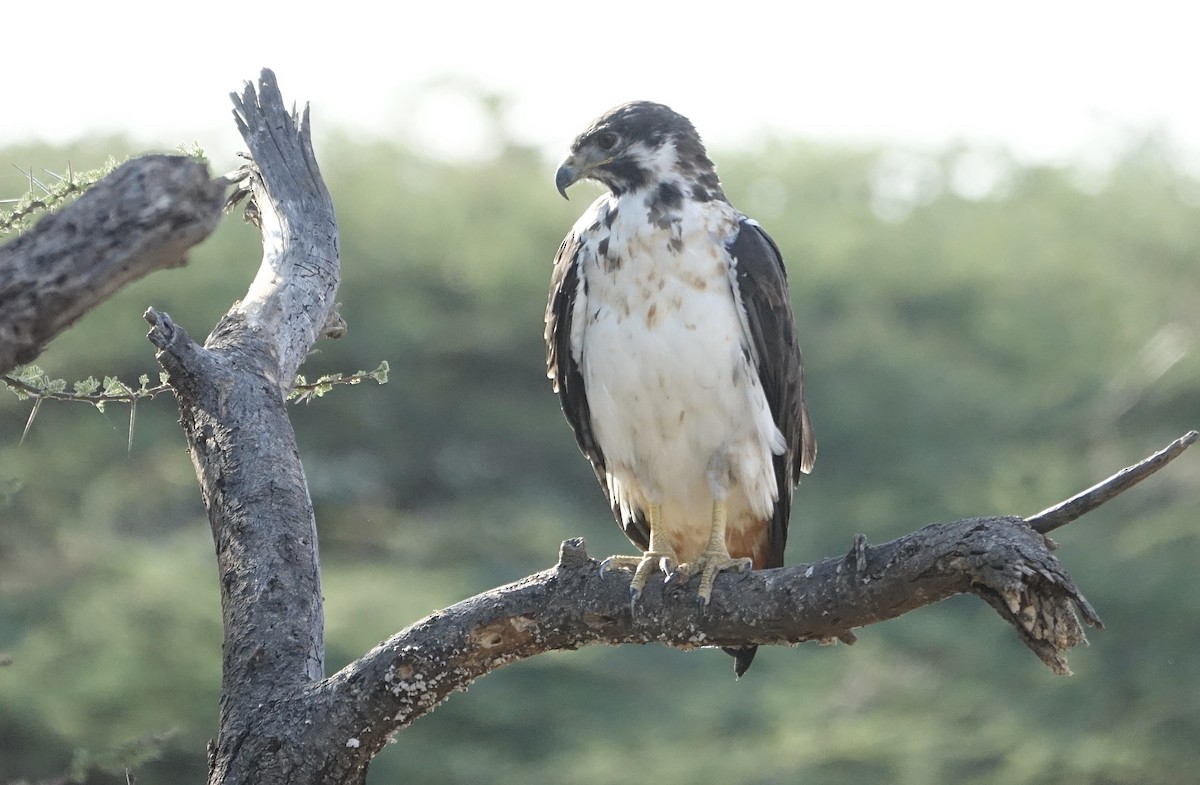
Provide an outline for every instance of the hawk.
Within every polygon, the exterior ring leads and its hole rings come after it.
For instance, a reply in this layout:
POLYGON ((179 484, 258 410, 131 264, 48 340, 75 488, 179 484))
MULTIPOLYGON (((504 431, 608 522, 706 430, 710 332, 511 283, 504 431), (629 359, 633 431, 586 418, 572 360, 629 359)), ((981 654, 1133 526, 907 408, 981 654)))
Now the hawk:
MULTIPOLYGON (((555 256, 546 316, 547 371, 580 448, 590 462, 619 525, 641 554, 606 558, 601 569, 632 568, 631 602, 635 602, 654 571, 685 581, 699 574, 698 601, 708 604, 717 572, 782 567, 793 488, 813 466, 817 448, 804 396, 802 363, 780 250, 760 226, 730 205, 699 135, 688 119, 661 104, 637 101, 614 107, 578 135, 555 175, 558 192, 585 178, 607 189, 574 224, 555 256)), ((755 648, 730 649, 739 676, 749 667, 755 648)))

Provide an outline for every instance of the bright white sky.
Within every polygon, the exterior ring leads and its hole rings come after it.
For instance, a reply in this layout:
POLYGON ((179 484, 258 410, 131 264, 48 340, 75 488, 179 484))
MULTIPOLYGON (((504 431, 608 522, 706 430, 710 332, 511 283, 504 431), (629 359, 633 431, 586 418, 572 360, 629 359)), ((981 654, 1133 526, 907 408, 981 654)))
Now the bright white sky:
POLYGON ((117 131, 162 146, 197 140, 220 165, 240 147, 226 96, 266 65, 276 70, 286 99, 311 102, 317 136, 335 127, 375 134, 414 137, 438 151, 470 151, 480 138, 477 118, 451 90, 418 101, 422 86, 450 75, 511 98, 511 126, 517 137, 557 154, 591 118, 614 104, 635 98, 659 100, 690 116, 712 147, 747 143, 766 130, 832 141, 887 141, 933 146, 957 140, 1010 147, 1021 159, 1100 158, 1129 134, 1159 127, 1195 156, 1200 143, 1200 7, 1186 0, 1061 1, 890 0, 886 2, 757 0, 691 0, 685 3, 619 0, 577 2, 338 0, 312 4, 271 0, 43 2, 6 3, 0 19, 4 74, 0 144, 35 139, 62 141, 97 131, 117 131))

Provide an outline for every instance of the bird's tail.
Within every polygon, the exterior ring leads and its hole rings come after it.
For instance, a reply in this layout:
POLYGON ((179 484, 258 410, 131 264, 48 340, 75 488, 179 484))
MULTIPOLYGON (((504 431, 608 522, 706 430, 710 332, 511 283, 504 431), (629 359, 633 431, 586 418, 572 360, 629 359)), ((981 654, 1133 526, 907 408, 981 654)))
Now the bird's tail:
POLYGON ((748 669, 753 661, 757 651, 757 646, 748 646, 750 647, 730 648, 723 648, 725 652, 734 658, 734 667, 735 673, 738 678, 742 677, 748 669))

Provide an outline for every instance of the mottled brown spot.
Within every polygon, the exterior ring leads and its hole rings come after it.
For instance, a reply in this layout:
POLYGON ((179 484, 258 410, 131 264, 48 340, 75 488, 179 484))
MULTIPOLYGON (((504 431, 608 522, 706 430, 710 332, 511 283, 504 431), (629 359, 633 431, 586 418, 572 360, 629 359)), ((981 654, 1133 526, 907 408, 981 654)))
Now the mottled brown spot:
POLYGON ((506 653, 530 644, 538 633, 537 621, 531 616, 517 616, 494 622, 488 625, 475 628, 468 633, 469 653, 465 662, 469 664, 474 661, 484 661, 500 654, 506 653))
POLYGON ((647 311, 646 318, 646 326, 651 329, 657 321, 657 304, 652 304, 647 311))

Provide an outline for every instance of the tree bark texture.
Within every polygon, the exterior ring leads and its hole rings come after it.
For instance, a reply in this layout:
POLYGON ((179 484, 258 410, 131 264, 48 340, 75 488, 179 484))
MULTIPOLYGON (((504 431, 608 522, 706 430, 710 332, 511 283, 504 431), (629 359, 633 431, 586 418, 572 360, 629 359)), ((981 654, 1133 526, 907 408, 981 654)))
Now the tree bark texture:
POLYGON ((209 750, 211 783, 329 780, 315 773, 313 759, 328 752, 273 740, 304 728, 294 727, 295 695, 324 677, 323 614, 314 513, 284 403, 297 369, 329 320, 340 275, 337 228, 332 205, 313 156, 307 111, 299 116, 286 110, 272 73, 264 71, 258 85, 233 96, 237 122, 255 164, 242 170, 236 199, 249 194, 248 215, 263 231, 263 261, 248 294, 224 316, 201 347, 165 314, 152 309, 146 313, 157 355, 179 400, 181 420, 211 525, 218 564, 224 628, 223 677, 218 737, 209 750))
POLYGON ((157 269, 184 265, 188 249, 205 239, 216 226, 221 214, 227 182, 211 179, 204 163, 186 156, 151 155, 126 162, 67 207, 40 220, 33 230, 0 247, 0 375, 35 358, 52 338, 120 288, 157 269))

